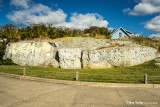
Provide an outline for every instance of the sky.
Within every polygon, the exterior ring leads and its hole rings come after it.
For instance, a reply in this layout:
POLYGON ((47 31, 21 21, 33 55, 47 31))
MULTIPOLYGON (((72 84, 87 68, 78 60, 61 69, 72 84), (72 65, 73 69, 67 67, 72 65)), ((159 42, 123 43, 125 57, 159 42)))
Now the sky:
POLYGON ((0 0, 0 25, 11 24, 15 24, 20 23, 27 24, 27 22, 38 23, 52 24, 56 26, 63 26, 75 29, 81 29, 81 30, 91 27, 89 26, 94 26, 105 27, 111 29, 117 29, 121 27, 138 35, 142 35, 150 37, 159 37, 160 39, 160 0, 0 0))

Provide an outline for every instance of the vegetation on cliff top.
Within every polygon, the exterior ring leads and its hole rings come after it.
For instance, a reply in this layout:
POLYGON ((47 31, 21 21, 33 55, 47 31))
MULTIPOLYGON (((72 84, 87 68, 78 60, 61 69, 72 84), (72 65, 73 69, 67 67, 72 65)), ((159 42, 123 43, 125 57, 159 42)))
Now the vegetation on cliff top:
POLYGON ((1 26, 0 27, 0 38, 7 38, 8 42, 12 42, 17 41, 24 40, 39 39, 52 39, 66 37, 87 37, 104 38, 109 39, 112 37, 110 36, 111 32, 107 28, 103 27, 99 27, 93 26, 87 29, 82 30, 66 28, 64 27, 56 27, 50 24, 47 25, 43 24, 38 24, 28 23, 28 25, 27 26, 20 24, 18 25, 8 24, 1 26))
MULTIPOLYGON (((67 37, 89 37, 105 39, 111 39, 111 38, 110 34, 112 33, 111 31, 104 27, 99 27, 93 26, 87 29, 82 30, 66 28, 64 27, 56 27, 51 24, 46 25, 44 24, 37 24, 29 23, 26 25, 19 24, 19 25, 8 24, 0 26, 0 38, 7 38, 8 42, 12 42, 24 40, 41 39, 53 39, 67 37)), ((122 38, 122 40, 126 40, 131 41, 137 43, 141 45, 153 47, 160 51, 160 40, 154 40, 151 38, 147 37, 143 37, 143 35, 138 35, 140 36, 135 36, 128 38, 122 38)))
POLYGON ((139 45, 152 47, 156 49, 157 49, 158 52, 160 52, 160 39, 158 40, 159 39, 155 40, 154 39, 147 37, 142 36, 144 35, 138 35, 140 36, 135 36, 128 38, 121 38, 121 40, 132 41, 134 43, 141 44, 139 45))

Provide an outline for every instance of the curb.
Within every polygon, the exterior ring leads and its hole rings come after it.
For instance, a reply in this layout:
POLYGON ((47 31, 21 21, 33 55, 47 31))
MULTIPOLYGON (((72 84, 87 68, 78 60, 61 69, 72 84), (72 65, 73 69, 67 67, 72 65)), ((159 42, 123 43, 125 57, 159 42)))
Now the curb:
POLYGON ((118 88, 125 87, 133 87, 137 88, 135 87, 142 88, 160 88, 160 84, 129 84, 125 83, 127 84, 123 83, 106 83, 94 82, 90 82, 74 81, 60 80, 52 79, 42 78, 34 77, 19 75, 4 73, 0 72, 0 75, 3 76, 11 78, 13 78, 25 80, 35 81, 42 82, 54 83, 59 84, 75 85, 83 86, 87 86, 100 87, 118 87, 116 88, 120 87, 118 88))

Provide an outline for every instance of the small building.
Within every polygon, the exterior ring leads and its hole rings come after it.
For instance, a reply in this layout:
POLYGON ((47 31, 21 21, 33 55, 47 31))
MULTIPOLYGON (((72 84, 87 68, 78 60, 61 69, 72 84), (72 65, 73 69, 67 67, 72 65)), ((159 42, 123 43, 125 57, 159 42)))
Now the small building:
POLYGON ((110 38, 114 39, 118 39, 122 37, 130 37, 134 34, 133 33, 126 30, 121 27, 120 28, 114 31, 111 35, 112 37, 110 38))

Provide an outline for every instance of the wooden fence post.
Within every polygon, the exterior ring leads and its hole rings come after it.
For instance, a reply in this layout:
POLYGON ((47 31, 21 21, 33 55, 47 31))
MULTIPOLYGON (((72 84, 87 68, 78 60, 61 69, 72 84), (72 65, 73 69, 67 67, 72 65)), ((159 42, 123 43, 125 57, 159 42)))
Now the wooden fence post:
POLYGON ((78 73, 79 74, 77 70, 76 75, 76 82, 78 79, 78 75, 79 77, 78 73))
POLYGON ((26 72, 25 66, 23 69, 23 76, 25 76, 26 72))
POLYGON ((147 74, 145 74, 144 77, 144 83, 147 84, 147 74))

